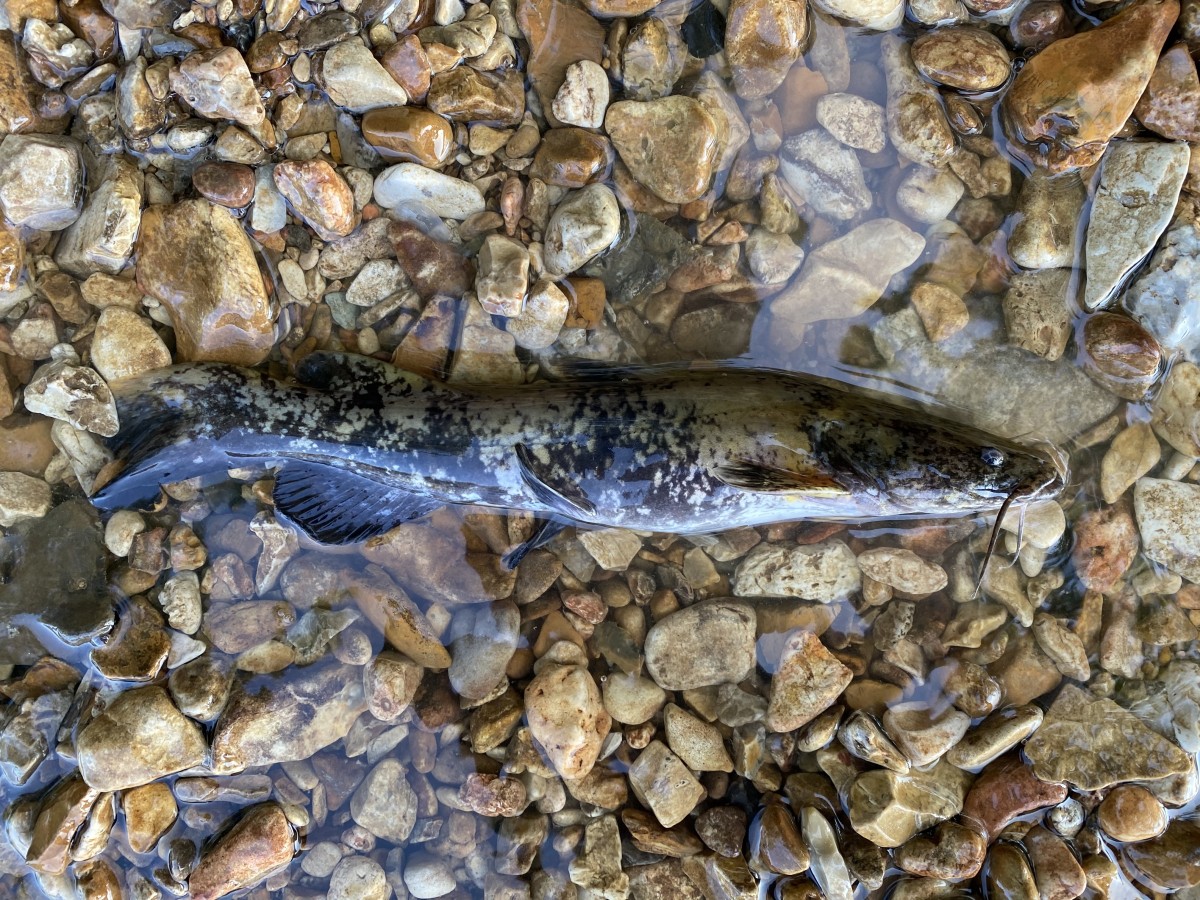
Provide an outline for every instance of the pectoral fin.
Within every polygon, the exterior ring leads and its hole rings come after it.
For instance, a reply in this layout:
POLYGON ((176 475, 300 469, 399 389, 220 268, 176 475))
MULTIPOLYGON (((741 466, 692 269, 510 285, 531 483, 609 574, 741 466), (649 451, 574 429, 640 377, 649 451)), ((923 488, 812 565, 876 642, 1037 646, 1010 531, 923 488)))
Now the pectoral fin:
POLYGON ((440 501, 385 484, 338 467, 309 462, 288 462, 276 475, 273 495, 277 511, 315 540, 328 544, 344 544, 362 541, 386 532, 397 525, 420 517, 441 505, 440 501))
POLYGON ((517 444, 516 452, 523 481, 536 498, 550 509, 570 518, 587 518, 595 515, 595 507, 576 483, 571 482, 560 473, 551 471, 551 467, 540 462, 525 444, 517 444))
POLYGON ((848 493, 847 488, 827 473, 815 469, 783 468, 745 459, 739 459, 715 468, 714 475, 729 486, 752 492, 794 492, 799 491, 826 496, 848 493))

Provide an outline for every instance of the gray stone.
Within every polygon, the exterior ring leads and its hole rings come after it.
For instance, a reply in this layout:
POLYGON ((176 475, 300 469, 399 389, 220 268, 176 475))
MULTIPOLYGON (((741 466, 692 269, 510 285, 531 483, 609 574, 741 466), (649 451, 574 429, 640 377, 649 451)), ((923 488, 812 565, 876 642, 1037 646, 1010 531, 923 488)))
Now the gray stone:
POLYGON ((1072 273, 1070 269, 1045 269, 1016 275, 1011 280, 1002 302, 1009 343, 1051 361, 1061 358, 1073 331, 1072 317, 1067 292, 1072 273))
POLYGON ((816 128, 786 139, 780 159, 780 172, 801 198, 819 214, 843 221, 850 220, 871 208, 873 198, 865 182, 862 168, 853 150, 822 128, 816 128))
POLYGON ((792 597, 829 603, 844 599, 858 590, 861 584, 861 574, 854 554, 844 542, 834 539, 811 545, 761 544, 751 550, 737 568, 732 581, 732 593, 739 597, 792 597))
POLYGON ((1136 482, 1134 490, 1134 508, 1141 537, 1142 551, 1148 558, 1164 565, 1191 581, 1200 581, 1200 520, 1195 512, 1200 508, 1200 485, 1143 477, 1136 482))
POLYGON ((1007 246, 1008 252, 1017 264, 1028 269, 1071 268, 1075 262, 1076 234, 1087 197, 1087 189, 1074 171, 1053 177, 1036 168, 1025 181, 1017 200, 1016 218, 1007 246))
POLYGON ((335 104, 351 112, 359 113, 381 107, 406 105, 408 98, 405 90, 374 57, 370 50, 355 38, 336 44, 326 52, 322 66, 322 80, 330 100, 335 104))
POLYGON ((1195 223, 1186 221, 1174 226, 1165 233, 1144 271, 1122 298, 1122 305, 1167 349, 1181 349, 1192 362, 1200 362, 1200 230, 1195 223))
POLYGON ((594 184, 572 193, 556 208, 550 218, 544 241, 544 262, 547 273, 557 276, 570 274, 585 266, 615 242, 620 234, 621 218, 619 205, 611 189, 604 185, 594 184))
POLYGON ((418 798, 407 780, 404 765, 398 760, 390 758, 380 761, 367 775, 351 797, 350 812, 355 822, 377 837, 398 844, 403 844, 412 832, 417 814, 418 798))
POLYGON ((470 701, 481 700, 489 696, 505 676, 505 670, 518 645, 521 616, 516 604, 508 600, 465 608, 457 613, 451 625, 451 633, 457 635, 449 647, 452 659, 448 672, 452 687, 460 696, 470 701))
POLYGON ((752 605, 736 600, 708 600, 685 608, 664 617, 654 624, 645 637, 646 672, 665 690, 685 690, 740 681, 754 669, 756 618, 752 605))

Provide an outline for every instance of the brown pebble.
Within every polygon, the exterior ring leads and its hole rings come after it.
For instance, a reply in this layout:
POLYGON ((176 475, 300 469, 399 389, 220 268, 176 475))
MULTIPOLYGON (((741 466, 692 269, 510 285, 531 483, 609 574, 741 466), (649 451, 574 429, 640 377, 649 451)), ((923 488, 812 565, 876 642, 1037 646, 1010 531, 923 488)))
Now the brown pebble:
POLYGON ((612 145, 607 138, 581 128, 567 127, 550 130, 543 135, 530 168, 530 174, 552 185, 568 188, 580 188, 593 183, 606 180, 611 173, 614 157, 612 145))
POLYGON ((1141 400, 1157 378, 1162 358, 1162 351, 1154 337, 1141 325, 1129 317, 1117 313, 1101 312, 1088 317, 1083 330, 1083 340, 1085 351, 1081 356, 1083 370, 1096 381, 1124 399, 1141 400))
POLYGON ((1160 801, 1148 790, 1140 786, 1125 784, 1114 787, 1101 803, 1097 813, 1097 821, 1101 830, 1113 840, 1125 842, 1140 842, 1156 837, 1166 829, 1169 821, 1168 814, 1160 801))
POLYGON ((195 170, 192 177, 192 183, 198 193, 212 202, 225 207, 236 209, 246 206, 253 198, 255 187, 254 171, 248 166, 231 162, 213 161, 204 163, 195 170))
POLYGON ((444 164, 455 148, 453 128, 445 118, 427 110, 410 107, 391 107, 369 111, 362 119, 363 136, 385 159, 416 162, 433 169, 444 164))
POLYGON ((1068 792, 1065 785, 1043 782, 1034 775, 1032 769, 1022 761, 1018 754, 1014 753, 1000 758, 983 769, 966 796, 962 812, 963 821, 973 826, 981 827, 988 836, 989 843, 994 840, 1008 823, 1024 813, 1058 804, 1066 798, 1068 792))
POLYGON ((380 62, 393 78, 407 93, 412 103, 419 103, 424 101, 431 82, 431 67, 429 58, 422 46, 420 39, 413 33, 402 38, 381 57, 380 62))

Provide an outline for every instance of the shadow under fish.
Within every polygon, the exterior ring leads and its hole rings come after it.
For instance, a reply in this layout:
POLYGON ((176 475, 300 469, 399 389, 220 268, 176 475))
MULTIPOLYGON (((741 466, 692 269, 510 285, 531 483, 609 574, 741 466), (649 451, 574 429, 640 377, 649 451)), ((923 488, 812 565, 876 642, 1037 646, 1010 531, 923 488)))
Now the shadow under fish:
POLYGON ((222 363, 176 366, 112 383, 122 430, 108 442, 116 461, 98 477, 92 503, 109 510, 154 502, 163 484, 252 465, 277 468, 273 495, 277 513, 320 543, 343 544, 367 540, 448 503, 529 511, 541 520, 536 534, 504 559, 509 566, 568 526, 613 527, 684 534, 699 534, 800 519, 849 520, 968 515, 1007 509, 1012 502, 1056 496, 1066 482, 1065 464, 1053 451, 1027 447, 833 383, 773 370, 658 367, 637 370, 578 365, 568 381, 502 387, 440 384, 366 357, 319 352, 299 363, 294 383, 222 363))

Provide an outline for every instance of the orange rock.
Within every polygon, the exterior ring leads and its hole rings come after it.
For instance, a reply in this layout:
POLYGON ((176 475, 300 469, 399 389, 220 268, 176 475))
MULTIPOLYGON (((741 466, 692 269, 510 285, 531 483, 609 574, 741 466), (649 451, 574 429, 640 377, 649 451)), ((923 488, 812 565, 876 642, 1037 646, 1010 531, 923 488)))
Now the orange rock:
POLYGON ((416 34, 410 34, 400 40, 389 49, 380 60, 381 64, 405 90, 411 103, 420 103, 424 101, 430 85, 431 73, 431 66, 429 58, 416 34))
POLYGON ((1005 128, 1015 145, 1035 163, 1055 173, 1097 163, 1109 140, 1123 127, 1150 80, 1161 49, 1179 14, 1179 0, 1143 0, 1092 30, 1053 43, 1024 66, 1002 104, 1005 128))
POLYGON ((443 165, 455 148, 453 128, 445 118, 427 110, 416 107, 391 107, 369 111, 362 119, 363 136, 384 158, 415 162, 433 168, 443 165))
POLYGON ((606 137, 580 128, 570 127, 548 130, 542 138, 530 169, 530 174, 552 185, 568 188, 580 188, 592 183, 606 180, 611 173, 614 157, 612 145, 606 137))
POLYGON ((828 93, 828 86, 824 77, 818 72, 799 64, 792 67, 775 96, 782 122, 784 134, 794 134, 814 127, 817 123, 816 109, 819 99, 828 93))
POLYGON ((275 185, 297 215, 303 219, 323 240, 330 241, 349 234, 357 227, 359 220, 350 186, 327 161, 315 159, 302 161, 286 160, 276 165, 273 171, 275 185))
POLYGON ((1161 56, 1146 88, 1133 112, 1146 128, 1171 140, 1200 141, 1200 79, 1197 74, 1197 68, 1189 53, 1187 45, 1180 43, 1171 48, 1161 56))
POLYGON ((606 291, 604 283, 600 279, 580 276, 572 276, 564 281, 562 285, 570 301, 570 305, 565 327, 591 329, 598 327, 602 320, 606 303, 606 291))
POLYGON ((554 97, 564 81, 566 68, 572 63, 582 60, 589 60, 598 64, 602 63, 605 38, 605 28, 586 11, 556 0, 520 0, 515 10, 519 26, 530 45, 530 56, 527 68, 527 73, 547 115, 555 125, 551 112, 554 97))

